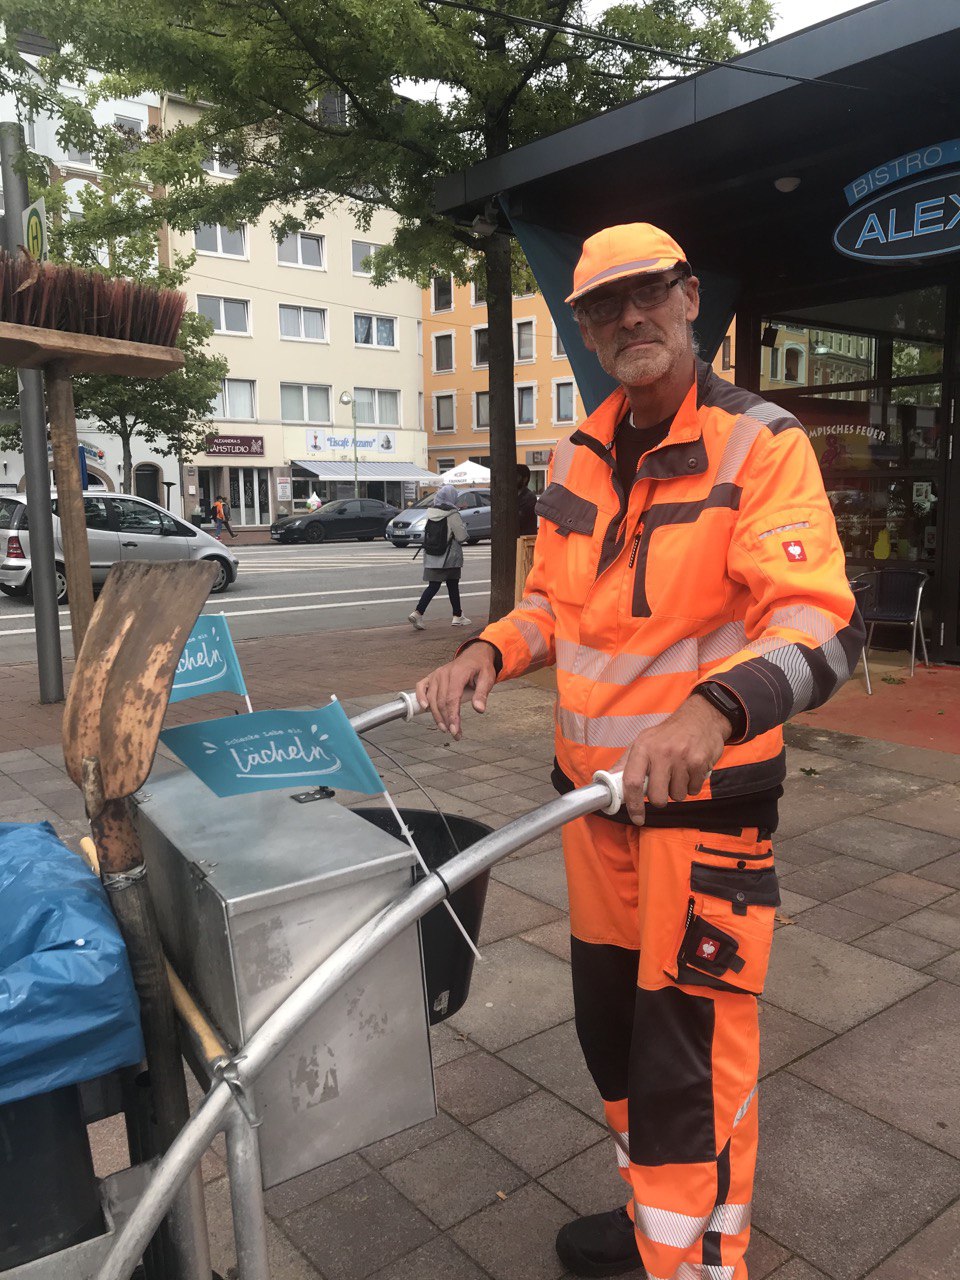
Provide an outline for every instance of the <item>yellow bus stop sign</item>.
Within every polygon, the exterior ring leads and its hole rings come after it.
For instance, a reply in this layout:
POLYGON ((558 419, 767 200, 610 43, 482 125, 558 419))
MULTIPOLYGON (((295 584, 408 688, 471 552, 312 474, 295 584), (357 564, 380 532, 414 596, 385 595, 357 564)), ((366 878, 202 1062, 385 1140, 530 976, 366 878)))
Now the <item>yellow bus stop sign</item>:
POLYGON ((36 261, 46 260, 48 254, 44 200, 40 200, 26 209, 23 214, 24 246, 28 255, 36 261))

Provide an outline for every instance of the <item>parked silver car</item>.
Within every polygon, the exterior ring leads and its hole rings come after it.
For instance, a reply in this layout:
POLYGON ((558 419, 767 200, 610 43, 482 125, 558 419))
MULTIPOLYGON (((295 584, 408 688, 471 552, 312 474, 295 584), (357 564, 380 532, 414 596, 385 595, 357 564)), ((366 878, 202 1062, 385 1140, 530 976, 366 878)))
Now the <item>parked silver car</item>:
MULTIPOLYGON (((240 562, 220 543, 207 533, 175 517, 168 511, 142 498, 98 491, 83 493, 93 582, 95 586, 102 584, 113 563, 126 560, 171 561, 208 559, 217 563, 218 575, 211 590, 222 593, 236 578, 240 562)), ((31 580, 28 513, 25 495, 0 495, 0 591, 11 596, 29 596, 31 580)), ((67 601, 67 589, 57 497, 54 493, 52 500, 58 594, 58 603, 67 601)))
MULTIPOLYGON (((473 544, 492 536, 491 495, 489 489, 472 489, 459 492, 457 505, 467 530, 469 543, 473 544)), ((426 523, 426 511, 432 504, 435 496, 431 494, 397 515, 387 525, 385 535, 396 547, 403 548, 411 544, 422 544, 426 523)))

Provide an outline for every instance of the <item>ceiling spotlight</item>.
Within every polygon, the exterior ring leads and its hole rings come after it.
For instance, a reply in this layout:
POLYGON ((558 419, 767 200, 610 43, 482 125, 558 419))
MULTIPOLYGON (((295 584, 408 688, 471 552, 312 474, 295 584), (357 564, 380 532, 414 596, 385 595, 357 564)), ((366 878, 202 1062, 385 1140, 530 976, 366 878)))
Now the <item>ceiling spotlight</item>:
POLYGON ((801 179, 796 176, 783 176, 774 180, 774 186, 781 193, 788 194, 796 191, 801 183, 801 179))

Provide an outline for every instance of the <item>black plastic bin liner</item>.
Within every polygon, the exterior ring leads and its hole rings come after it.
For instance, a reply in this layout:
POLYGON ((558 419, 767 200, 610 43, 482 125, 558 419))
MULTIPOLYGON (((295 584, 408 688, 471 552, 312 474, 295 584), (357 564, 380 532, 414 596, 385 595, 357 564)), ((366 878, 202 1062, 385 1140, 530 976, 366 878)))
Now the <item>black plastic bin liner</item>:
POLYGON ((0 1105, 0 1273, 91 1239, 104 1232, 99 1196, 77 1085, 71 1085, 43 1094, 0 1105))
MULTIPOLYGON (((430 1025, 440 1023, 460 1010, 467 999, 475 958, 444 906, 440 903, 420 921, 430 1025)), ((429 868, 433 870, 490 833, 492 828, 474 820, 451 814, 440 815, 436 811, 401 808, 400 813, 429 868), (451 843, 450 832, 456 844, 451 843)), ((474 942, 478 942, 490 872, 485 871, 451 895, 449 901, 474 942)), ((353 810, 368 821, 395 836, 400 836, 395 816, 388 808, 363 807, 353 810)))

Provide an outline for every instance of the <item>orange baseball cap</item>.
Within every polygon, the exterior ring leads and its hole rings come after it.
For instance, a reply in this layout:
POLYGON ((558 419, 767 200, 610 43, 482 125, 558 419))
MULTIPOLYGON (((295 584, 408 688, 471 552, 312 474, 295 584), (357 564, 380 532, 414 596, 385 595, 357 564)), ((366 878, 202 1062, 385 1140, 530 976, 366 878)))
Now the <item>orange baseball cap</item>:
POLYGON ((671 236, 661 229, 649 223, 631 223, 608 227, 596 233, 584 242, 581 255, 574 272, 574 290, 566 299, 569 304, 602 285, 628 277, 664 271, 686 261, 683 250, 671 236))

